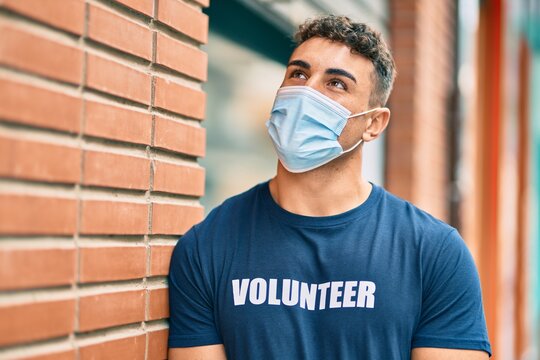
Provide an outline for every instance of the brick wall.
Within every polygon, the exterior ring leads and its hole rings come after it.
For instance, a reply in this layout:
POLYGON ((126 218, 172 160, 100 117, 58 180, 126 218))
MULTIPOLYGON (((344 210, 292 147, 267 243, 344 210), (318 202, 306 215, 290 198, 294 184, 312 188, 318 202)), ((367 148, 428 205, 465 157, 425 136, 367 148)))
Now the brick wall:
POLYGON ((204 169, 197 165, 197 158, 205 154, 205 131, 199 124, 205 115, 205 93, 200 89, 207 76, 207 55, 198 48, 207 41, 209 19, 200 10, 210 4, 205 0, 0 0, 0 358, 49 359, 161 359, 166 357, 167 318, 168 314, 166 277, 171 251, 178 237, 204 216, 198 199, 204 192, 204 169))
POLYGON ((390 101, 392 116, 387 135, 387 150, 386 187, 394 193, 409 200, 443 220, 449 221, 449 160, 448 127, 447 123, 450 99, 453 91, 452 79, 455 70, 453 65, 454 51, 455 2, 450 0, 435 1, 427 0, 390 0, 391 19, 390 24, 392 48, 396 63, 398 74, 390 101))

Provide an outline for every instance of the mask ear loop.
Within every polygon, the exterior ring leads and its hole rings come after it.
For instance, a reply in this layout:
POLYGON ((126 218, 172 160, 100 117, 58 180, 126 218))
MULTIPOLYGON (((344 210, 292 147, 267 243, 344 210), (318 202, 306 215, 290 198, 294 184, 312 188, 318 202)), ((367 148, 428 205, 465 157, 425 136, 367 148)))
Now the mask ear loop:
MULTIPOLYGON (((369 110, 359 113, 351 115, 346 119, 348 119, 369 113, 379 109, 381 108, 375 108, 370 110, 369 110)), ((353 150, 357 147, 362 143, 363 139, 360 139, 357 143, 350 148, 346 150, 342 150, 342 153, 340 154, 344 154, 349 152, 353 150)))
POLYGON ((363 139, 360 139, 357 143, 350 148, 346 150, 344 150, 340 153, 343 154, 347 153, 353 150, 357 147, 362 143, 363 139))
POLYGON ((348 119, 359 116, 372 112, 376 110, 378 110, 381 108, 379 107, 375 108, 359 113, 350 115, 346 118, 348 119))

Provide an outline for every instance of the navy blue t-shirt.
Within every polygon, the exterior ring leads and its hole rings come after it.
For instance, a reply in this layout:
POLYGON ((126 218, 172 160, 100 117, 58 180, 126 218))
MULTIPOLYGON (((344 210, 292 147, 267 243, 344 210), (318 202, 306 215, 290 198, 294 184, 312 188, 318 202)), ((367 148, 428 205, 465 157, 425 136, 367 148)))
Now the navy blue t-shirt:
POLYGON ((224 343, 227 359, 409 359, 412 347, 433 347, 483 350, 491 354, 484 316, 478 273, 470 253, 461 237, 455 229, 374 184, 367 200, 357 207, 341 214, 321 217, 303 216, 286 211, 274 201, 266 182, 227 200, 181 238, 172 255, 169 278, 170 324, 169 347, 184 347, 224 343))

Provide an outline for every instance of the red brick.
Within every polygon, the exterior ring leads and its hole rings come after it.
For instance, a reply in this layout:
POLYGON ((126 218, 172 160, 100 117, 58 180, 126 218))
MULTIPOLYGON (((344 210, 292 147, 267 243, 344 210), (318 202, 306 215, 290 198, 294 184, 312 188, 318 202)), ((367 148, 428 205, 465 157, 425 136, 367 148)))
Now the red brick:
POLYGON ((175 121, 158 117, 155 117, 155 131, 154 146, 160 148, 183 153, 190 155, 202 157, 205 156, 206 136, 206 132, 204 128, 185 124, 175 121))
POLYGON ((0 307, 0 342, 0 346, 10 345, 15 344, 58 337, 66 335, 73 331, 73 322, 75 314, 75 301, 71 299, 65 300, 9 305, 0 307))
POLYGON ((87 86, 98 90, 107 93, 142 103, 147 104, 150 102, 151 79, 149 75, 108 59, 103 58, 92 54, 88 54, 87 67, 87 86))
POLYGON ((2 94, 2 101, 0 101, 0 118, 21 123, 34 125, 71 132, 78 132, 80 127, 81 107, 81 100, 75 97, 65 94, 5 79, 0 79, 0 94, 2 94))
POLYGON ((66 285, 72 284, 75 277, 75 249, 71 248, 46 248, 24 249, 18 248, 14 249, 4 248, 0 253, 0 290, 9 290, 39 287, 66 285))
POLYGON ((169 271, 170 261, 174 247, 174 245, 151 245, 150 275, 152 276, 167 275, 169 271))
POLYGON ((92 136, 143 144, 150 144, 151 140, 151 134, 152 120, 150 114, 132 110, 97 102, 87 101, 85 108, 85 125, 84 134, 92 136))
POLYGON ((77 200, 49 197, 40 197, 27 195, 5 194, 0 194, 0 233, 5 234, 59 234, 71 235, 76 231, 77 213, 77 200))
POLYGON ((148 317, 146 320, 154 320, 161 319, 169 317, 168 288, 162 288, 160 289, 153 289, 148 291, 148 299, 149 303, 148 310, 149 308, 148 317))
POLYGON ((83 201, 81 227, 80 232, 83 234, 118 234, 129 235, 146 234, 148 226, 148 206, 145 204, 111 201, 87 200, 83 201))
POLYGON ((153 0, 116 0, 119 2, 131 8, 147 15, 152 16, 153 14, 153 0))
POLYGON ((152 33, 149 29, 122 16, 96 5, 90 5, 89 10, 88 37, 92 39, 118 49, 146 59, 151 61, 152 53, 152 33))
POLYGON ((77 358, 75 349, 71 349, 66 351, 61 351, 50 353, 39 355, 27 357, 25 357, 20 360, 76 360, 77 358))
POLYGON ((204 209, 200 206, 176 205, 154 203, 152 213, 152 234, 161 234, 180 235, 185 233, 193 225, 199 222, 203 219, 204 209))
POLYGON ((168 329, 159 330, 153 331, 148 332, 148 359, 155 360, 160 360, 167 359, 168 343, 168 329))
POLYGON ((80 270, 79 281, 83 283, 91 282, 135 279, 144 277, 146 272, 146 248, 143 246, 116 246, 112 247, 84 247, 80 249, 80 270))
POLYGON ((206 94, 202 91, 193 89, 161 78, 156 78, 155 93, 155 106, 190 117, 201 120, 205 117, 205 108, 206 94))
POLYGON ((392 1, 390 29, 397 35, 393 39, 395 61, 400 72, 395 84, 391 102, 394 115, 387 137, 388 162, 386 168, 387 187, 395 194, 414 202, 443 220, 447 217, 442 209, 446 209, 443 193, 446 175, 443 151, 445 147, 444 121, 446 108, 444 104, 451 91, 452 64, 446 59, 452 59, 453 20, 451 16, 452 7, 450 2, 433 5, 429 2, 423 3, 412 1, 392 1), (416 130, 431 134, 426 141, 417 141, 426 138, 416 130), (433 98, 428 102, 422 101, 426 93, 433 98), (420 28, 428 31, 419 32, 420 28))
POLYGON ((414 0, 400 0, 402 1, 398 1, 392 2, 391 7, 396 9, 394 10, 399 10, 403 11, 408 10, 412 11, 417 9, 418 8, 420 4, 418 1, 414 0))
POLYGON ((176 165, 159 161, 154 161, 154 191, 158 191, 197 196, 201 196, 204 194, 205 178, 205 169, 200 167, 184 165, 176 165))
POLYGON ((51 25, 77 34, 81 34, 83 30, 85 12, 83 0, 64 0, 60 1, 26 0, 0 0, 0 6, 7 8, 40 21, 51 25))
POLYGON ((139 189, 143 190, 149 188, 150 174, 150 160, 143 158, 103 152, 91 151, 85 151, 84 160, 84 179, 83 184, 88 185, 114 187, 132 189, 139 189))
POLYGON ((80 49, 41 37, 8 24, 0 24, 0 32, 3 36, 0 40, 0 63, 47 77, 73 83, 79 83, 82 79, 82 63, 83 55, 80 49))
POLYGON ((145 306, 145 298, 144 290, 137 290, 133 291, 127 291, 86 296, 79 298, 79 331, 87 331, 125 324, 140 322, 144 320, 145 306))
POLYGON ((106 359, 131 360, 144 359, 146 350, 146 335, 140 335, 121 339, 113 340, 91 345, 83 346, 79 349, 79 360, 85 360, 106 359))
POLYGON ((169 68, 177 71, 199 80, 203 81, 207 81, 207 73, 208 59, 207 54, 199 49, 181 42, 173 39, 158 32, 157 39, 156 62, 169 68))
POLYGON ((158 8, 158 20, 194 39, 201 43, 206 43, 208 38, 208 16, 195 8, 188 5, 180 0, 160 0, 158 8))
POLYGON ((80 179, 80 165, 81 161, 80 150, 75 148, 38 142, 19 140, 0 136, 0 153, 3 159, 0 163, 0 176, 18 178, 69 183, 77 183, 80 179))

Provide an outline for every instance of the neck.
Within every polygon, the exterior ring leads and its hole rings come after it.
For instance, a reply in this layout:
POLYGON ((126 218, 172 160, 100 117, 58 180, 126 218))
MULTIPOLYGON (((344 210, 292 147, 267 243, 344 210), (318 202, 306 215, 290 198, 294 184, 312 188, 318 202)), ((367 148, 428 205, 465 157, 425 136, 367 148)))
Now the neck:
POLYGON ((361 151, 354 151, 316 169, 303 173, 290 173, 278 162, 277 174, 270 182, 270 191, 273 198, 281 207, 290 212, 297 214, 309 216, 327 216, 339 214, 359 206, 367 199, 371 191, 371 184, 361 176, 361 151))

